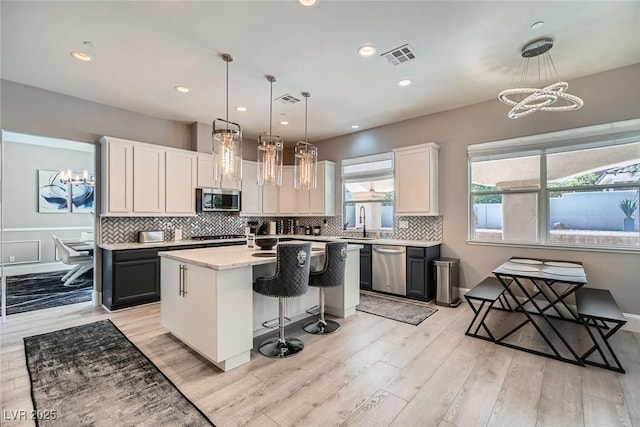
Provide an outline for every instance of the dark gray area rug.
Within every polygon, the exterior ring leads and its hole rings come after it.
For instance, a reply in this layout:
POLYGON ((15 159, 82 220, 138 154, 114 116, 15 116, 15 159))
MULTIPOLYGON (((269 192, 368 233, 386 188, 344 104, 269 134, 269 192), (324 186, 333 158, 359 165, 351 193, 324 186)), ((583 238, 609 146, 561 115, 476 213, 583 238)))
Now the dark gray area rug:
POLYGON ((211 421, 181 393, 169 379, 109 320, 105 320, 44 334, 24 338, 27 366, 31 381, 32 400, 36 411, 55 411, 56 419, 40 420, 39 425, 74 426, 212 426, 211 421))
POLYGON ((93 287, 93 269, 78 278, 68 287, 63 286, 61 279, 66 273, 66 271, 40 273, 12 276, 7 276, 7 315, 54 307, 82 302, 91 301, 91 295, 93 287))
POLYGON ((356 306, 356 310, 364 312, 414 325, 417 325, 437 311, 437 309, 411 303, 408 303, 362 293, 360 295, 360 304, 356 306))

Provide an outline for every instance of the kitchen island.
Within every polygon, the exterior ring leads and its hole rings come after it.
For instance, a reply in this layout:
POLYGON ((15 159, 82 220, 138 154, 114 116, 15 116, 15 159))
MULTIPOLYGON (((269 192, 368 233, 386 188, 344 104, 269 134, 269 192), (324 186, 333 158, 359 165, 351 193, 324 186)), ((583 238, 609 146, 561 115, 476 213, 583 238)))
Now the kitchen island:
MULTIPOLYGON (((161 322, 172 334, 198 352, 225 372, 249 361, 254 337, 271 331, 262 327, 262 323, 278 316, 278 299, 266 297, 253 292, 253 278, 273 275, 276 267, 275 249, 270 251, 253 250, 243 246, 222 247, 160 252, 161 264, 161 322), (273 253, 271 257, 253 257, 257 253, 273 253)), ((345 286, 325 289, 325 307, 328 314, 343 318, 354 314, 356 306, 359 302, 359 251, 362 246, 349 244, 346 255, 345 286)), ((305 295, 287 300, 287 316, 296 321, 308 316, 304 310, 318 304, 318 289, 310 287, 305 295)), ((324 243, 312 243, 312 270, 321 268, 324 262, 324 243)))

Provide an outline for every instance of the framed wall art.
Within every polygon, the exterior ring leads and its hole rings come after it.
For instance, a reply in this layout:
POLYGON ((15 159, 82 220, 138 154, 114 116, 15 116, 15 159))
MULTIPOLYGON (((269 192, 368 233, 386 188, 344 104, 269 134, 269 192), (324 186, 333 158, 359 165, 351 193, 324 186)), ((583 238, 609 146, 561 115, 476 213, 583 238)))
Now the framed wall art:
POLYGON ((64 184, 60 182, 60 171, 52 170, 38 170, 38 212, 43 213, 68 213, 70 210, 70 188, 69 184, 64 184))

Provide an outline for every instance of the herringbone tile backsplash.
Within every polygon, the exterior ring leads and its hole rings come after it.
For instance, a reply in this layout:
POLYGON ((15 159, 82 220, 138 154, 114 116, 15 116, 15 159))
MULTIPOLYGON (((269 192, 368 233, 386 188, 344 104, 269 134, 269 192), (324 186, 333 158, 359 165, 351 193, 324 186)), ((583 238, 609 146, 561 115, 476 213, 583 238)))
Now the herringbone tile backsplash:
MULTIPOLYGON (((101 243, 121 243, 137 241, 137 231, 164 230, 166 240, 174 240, 174 229, 181 229, 183 233, 183 239, 188 239, 194 236, 226 234, 244 234, 244 228, 251 219, 261 222, 272 221, 283 218, 261 217, 244 217, 223 213, 200 213, 194 217, 102 217, 100 221, 101 225, 101 243)), ((441 241, 443 236, 442 227, 442 217, 395 217, 393 232, 383 232, 379 235, 384 238, 407 240, 441 241), (399 220, 408 221, 409 227, 405 229, 399 229, 399 220)), ((342 215, 334 217, 301 217, 295 218, 300 226, 322 226, 322 235, 341 236, 361 236, 361 232, 342 230, 342 215)), ((375 236, 377 232, 370 232, 367 236, 375 236)))

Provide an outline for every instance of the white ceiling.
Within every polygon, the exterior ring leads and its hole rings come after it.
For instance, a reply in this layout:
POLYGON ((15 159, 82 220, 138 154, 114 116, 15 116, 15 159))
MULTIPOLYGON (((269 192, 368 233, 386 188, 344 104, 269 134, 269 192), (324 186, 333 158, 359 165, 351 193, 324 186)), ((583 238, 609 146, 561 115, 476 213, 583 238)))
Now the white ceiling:
MULTIPOLYGON (((520 62, 520 49, 529 41, 546 35, 556 39, 551 53, 561 79, 569 81, 579 77, 640 62, 640 1, 527 2, 341 1, 321 0, 315 8, 304 8, 292 0, 281 1, 135 2, 56 2, 2 1, 2 78, 159 117, 181 121, 211 123, 215 117, 225 117, 225 64, 218 55, 229 52, 236 59, 230 64, 229 119, 241 123, 246 137, 269 129, 269 85, 264 75, 275 74, 274 98, 287 93, 301 98, 300 91, 309 91, 309 140, 313 142, 352 132, 351 124, 358 124, 364 129, 496 98, 497 92, 508 87, 520 62), (416 51, 416 60, 393 67, 379 54, 408 43, 416 51), (357 48, 367 42, 375 45, 379 53, 369 59, 357 56, 357 48), (82 50, 92 55, 95 61, 85 64, 69 57, 72 50, 82 50), (190 87, 191 93, 181 94, 173 89, 176 84, 190 87), (397 82, 405 77, 414 80, 410 87, 398 87, 397 82), (530 30, 531 23, 542 20, 547 24, 540 30, 530 30), (237 104, 249 108, 244 114, 234 110, 237 104), (94 43, 92 48, 83 45, 84 40, 94 43)), ((274 131, 291 144, 304 136, 304 102, 286 105, 274 103, 274 131), (280 126, 281 114, 286 114, 289 126, 280 126)))

